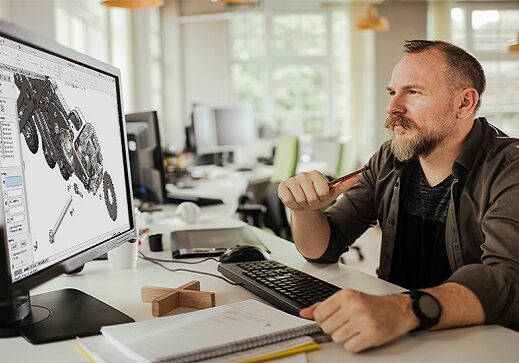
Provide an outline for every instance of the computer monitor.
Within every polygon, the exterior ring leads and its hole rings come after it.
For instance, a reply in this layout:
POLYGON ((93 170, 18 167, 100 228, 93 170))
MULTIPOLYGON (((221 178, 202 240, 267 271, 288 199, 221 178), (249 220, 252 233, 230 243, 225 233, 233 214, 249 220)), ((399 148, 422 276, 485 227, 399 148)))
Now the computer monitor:
POLYGON ((160 143, 159 127, 157 114, 154 110, 149 112, 132 113, 126 115, 126 126, 133 193, 134 197, 139 199, 144 202, 149 202, 161 204, 165 203, 165 181, 163 159, 160 143))
POLYGON ((66 289, 30 296, 31 289, 65 272, 75 271, 89 261, 117 246, 136 238, 125 130, 121 98, 120 72, 115 68, 5 22, 0 22, 0 175, 1 182, 0 205, 0 336, 22 335, 31 341, 39 343, 95 334, 102 325, 133 321, 129 317, 89 295, 74 289, 66 289))
POLYGON ((212 107, 199 105, 195 107, 193 111, 193 129, 197 155, 216 155, 227 152, 232 152, 238 146, 245 145, 249 145, 255 142, 257 138, 257 130, 252 108, 242 107, 212 107))

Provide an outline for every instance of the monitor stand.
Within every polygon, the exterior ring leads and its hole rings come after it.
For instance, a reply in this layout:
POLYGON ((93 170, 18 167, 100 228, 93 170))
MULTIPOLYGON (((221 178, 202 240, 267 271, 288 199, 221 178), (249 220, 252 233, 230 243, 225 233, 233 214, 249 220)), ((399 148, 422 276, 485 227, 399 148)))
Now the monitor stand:
MULTIPOLYGON (((0 323, 0 338, 22 336, 33 344, 39 344, 99 334, 102 326, 133 322, 134 320, 116 309, 93 297, 79 290, 68 288, 66 289, 58 290, 27 297, 25 303, 19 305, 17 309, 27 311, 30 302, 30 314, 23 319, 7 325, 0 323)), ((11 314, 13 310, 11 305, 11 314)), ((2 315, 6 312, 2 311, 2 315)))

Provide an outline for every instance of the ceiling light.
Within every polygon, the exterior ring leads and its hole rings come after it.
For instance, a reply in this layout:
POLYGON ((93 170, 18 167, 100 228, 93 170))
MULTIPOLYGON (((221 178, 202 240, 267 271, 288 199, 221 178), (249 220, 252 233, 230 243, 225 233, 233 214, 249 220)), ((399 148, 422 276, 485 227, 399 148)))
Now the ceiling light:
POLYGON ((164 5, 164 0, 101 0, 101 4, 108 7, 117 7, 135 9, 139 8, 160 7, 164 5))
POLYGON ((519 31, 517 34, 517 39, 515 43, 508 46, 507 49, 508 53, 512 53, 519 52, 519 31))
POLYGON ((229 5, 245 5, 256 4, 257 1, 255 0, 210 0, 213 2, 220 2, 229 5))
POLYGON ((357 21, 356 26, 357 29, 364 30, 385 31, 389 30, 389 24, 387 18, 382 16, 378 16, 376 6, 369 4, 366 7, 366 15, 362 18, 357 21))

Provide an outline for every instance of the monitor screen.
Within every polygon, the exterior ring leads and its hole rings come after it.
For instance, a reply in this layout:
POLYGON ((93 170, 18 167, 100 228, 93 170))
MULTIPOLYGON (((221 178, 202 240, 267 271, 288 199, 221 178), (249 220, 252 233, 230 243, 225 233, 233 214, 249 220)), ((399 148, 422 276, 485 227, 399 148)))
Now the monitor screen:
POLYGON ((68 272, 110 249, 135 237, 131 189, 129 181, 124 123, 122 116, 119 73, 117 69, 46 40, 7 23, 0 22, 0 168, 1 190, 0 225, 2 229, 0 255, 7 264, 0 268, 1 299, 23 293, 63 272, 68 272))
POLYGON ((134 197, 146 202, 158 203, 160 204, 164 203, 165 187, 163 158, 160 143, 160 137, 157 113, 155 111, 126 114, 126 126, 133 192, 134 197))
POLYGON ((236 146, 251 144, 257 139, 257 131, 252 108, 240 107, 220 107, 196 106, 193 111, 193 128, 195 137, 196 153, 200 155, 229 151, 233 151, 236 146))

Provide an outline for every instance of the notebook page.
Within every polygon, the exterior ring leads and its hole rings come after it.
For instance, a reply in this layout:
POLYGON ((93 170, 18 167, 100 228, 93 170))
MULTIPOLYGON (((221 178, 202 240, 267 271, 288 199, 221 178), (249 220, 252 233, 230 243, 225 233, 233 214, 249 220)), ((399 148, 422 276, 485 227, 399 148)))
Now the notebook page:
POLYGON ((102 327, 102 334, 115 346, 127 353, 133 352, 134 358, 139 361, 153 361, 205 348, 237 342, 241 340, 283 331, 287 329, 309 326, 317 326, 314 322, 287 314, 274 308, 254 300, 247 300, 240 302, 176 316, 167 317, 122 325, 102 327))

